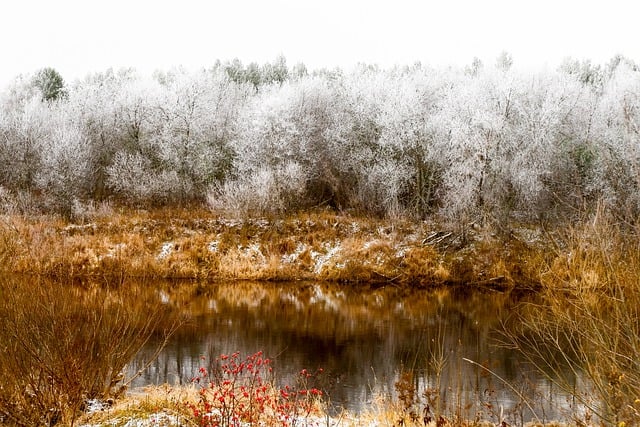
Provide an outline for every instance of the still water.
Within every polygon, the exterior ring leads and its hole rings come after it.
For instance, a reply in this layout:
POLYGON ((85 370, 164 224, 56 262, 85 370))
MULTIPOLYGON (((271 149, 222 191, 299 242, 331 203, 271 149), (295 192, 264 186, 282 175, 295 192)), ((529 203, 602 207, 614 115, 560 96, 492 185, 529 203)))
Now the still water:
MULTIPOLYGON (((499 416, 517 425, 537 417, 541 420, 567 418, 572 407, 571 399, 523 360, 520 354, 500 344, 502 324, 518 305, 513 296, 492 291, 478 292, 449 289, 434 291, 406 291, 394 287, 370 288, 308 283, 283 284, 243 282, 209 285, 202 296, 182 299, 164 290, 159 297, 164 304, 173 304, 189 315, 190 321, 176 333, 158 357, 132 385, 138 387, 153 384, 186 384, 195 376, 204 360, 212 360, 221 354, 240 352, 244 356, 260 351, 272 360, 277 379, 284 384, 293 384, 299 370, 323 368, 324 374, 317 386, 323 389, 335 411, 344 408, 356 413, 398 395, 396 384, 403 372, 415 387, 422 405, 438 402, 443 413, 458 414, 472 419, 477 415, 496 420, 499 416)), ((150 343, 129 368, 129 374, 138 371, 158 343, 150 343)))

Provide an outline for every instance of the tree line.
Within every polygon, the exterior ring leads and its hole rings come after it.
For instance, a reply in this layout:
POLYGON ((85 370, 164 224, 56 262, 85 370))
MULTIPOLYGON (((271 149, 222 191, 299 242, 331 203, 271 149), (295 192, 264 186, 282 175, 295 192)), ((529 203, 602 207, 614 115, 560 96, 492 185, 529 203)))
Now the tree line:
POLYGON ((602 205, 628 220, 640 214, 640 68, 630 60, 619 56, 602 66, 586 61, 567 60, 556 70, 528 72, 514 70, 511 57, 502 54, 494 66, 485 66, 476 58, 469 67, 434 68, 420 64, 386 69, 363 64, 348 72, 340 69, 308 71, 302 63, 289 68, 283 56, 265 65, 226 62, 195 72, 176 69, 144 77, 130 69, 92 74, 68 85, 54 69, 44 69, 32 76, 19 77, 0 94, 0 203, 6 211, 52 211, 71 216, 89 204, 108 200, 139 206, 205 203, 214 208, 249 214, 281 213, 323 205, 378 216, 440 217, 460 223, 479 221, 569 221, 602 205))

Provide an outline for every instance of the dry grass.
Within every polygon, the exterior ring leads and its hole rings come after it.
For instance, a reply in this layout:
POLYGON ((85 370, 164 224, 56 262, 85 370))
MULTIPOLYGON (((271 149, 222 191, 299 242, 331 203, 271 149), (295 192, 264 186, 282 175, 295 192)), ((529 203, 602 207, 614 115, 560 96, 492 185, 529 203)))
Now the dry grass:
MULTIPOLYGON (((132 394, 105 410, 87 415, 80 419, 81 427, 123 426, 127 425, 148 426, 198 426, 188 406, 199 401, 198 390, 192 386, 170 386, 148 387, 141 393, 132 394)), ((433 413, 429 412, 416 413, 408 410, 401 401, 394 401, 386 397, 376 396, 369 407, 359 414, 350 413, 345 411, 331 416, 324 414, 309 419, 306 425, 336 427, 425 427, 488 427, 497 425, 494 421, 475 419, 464 419, 454 416, 439 416, 435 418, 433 413)), ((555 422, 543 423, 530 423, 526 426, 566 427, 566 424, 555 422)))
POLYGON ((519 316, 524 325, 518 334, 510 335, 511 341, 544 372, 561 387, 571 393, 587 408, 582 421, 590 422, 592 417, 597 422, 613 425, 640 425, 640 229, 617 223, 601 211, 592 220, 567 232, 564 238, 559 241, 555 257, 540 277, 545 290, 541 292, 542 302, 528 307, 519 316), (586 384, 576 386, 576 378, 586 378, 586 384))
POLYGON ((137 421, 140 426, 145 420, 149 426, 195 426, 199 425, 192 418, 192 414, 187 403, 198 401, 198 391, 193 387, 171 387, 166 385, 149 387, 140 392, 129 394, 125 399, 121 399, 104 408, 84 415, 77 422, 82 426, 121 426, 130 425, 133 420, 137 421))
POLYGON ((3 326, 0 332, 0 416, 12 425, 23 426, 66 424, 71 426, 83 409, 88 399, 104 399, 119 397, 127 387, 127 379, 122 376, 123 369, 153 334, 169 335, 176 325, 170 319, 170 310, 159 305, 157 296, 134 288, 107 289, 100 286, 87 284, 76 286, 66 283, 37 280, 14 280, 4 277, 0 283, 0 322, 3 326), (157 308, 150 312, 148 308, 154 304, 157 308))
MULTIPOLYGON (((124 278, 196 278, 198 284, 220 279, 241 280, 234 288, 219 288, 215 292, 230 292, 229 299, 252 301, 266 296, 252 294, 257 290, 243 280, 316 280, 336 282, 392 283, 412 287, 451 284, 469 284, 501 289, 507 287, 537 288, 544 302, 526 306, 519 314, 524 326, 510 335, 513 344, 565 391, 571 392, 589 409, 575 422, 640 425, 640 229, 618 224, 602 213, 554 239, 525 227, 507 236, 496 237, 490 230, 468 230, 463 238, 434 224, 398 220, 386 221, 318 211, 279 218, 230 219, 195 208, 146 211, 128 209, 105 211, 78 224, 51 217, 4 216, 0 218, 0 268, 6 272, 49 276, 65 280, 82 278, 104 283, 121 283, 124 278), (585 376, 589 381, 585 388, 576 389, 572 376, 585 376)), ((90 353, 103 342, 131 341, 130 353, 149 331, 149 324, 128 311, 118 314, 119 324, 131 325, 125 331, 108 322, 105 312, 119 306, 117 289, 105 294, 99 286, 81 290, 62 284, 55 288, 38 286, 10 294, 11 286, 2 289, 3 325, 8 325, 2 335, 2 411, 26 407, 40 419, 54 416, 73 423, 88 395, 104 397, 115 392, 112 383, 122 361, 91 361, 98 365, 87 368, 72 356, 80 351, 90 353), (90 337, 74 324, 103 325, 93 332, 112 338, 90 337), (57 383, 68 382, 63 397, 48 385, 55 374, 57 383), (64 347, 58 341, 65 331, 80 332, 80 341, 70 338, 64 347), (85 378, 80 373, 93 369, 93 375, 85 378), (50 366, 37 365, 45 359, 50 366)), ((190 400, 188 389, 158 389, 141 396, 130 397, 105 412, 87 417, 87 422, 103 423, 160 412, 183 419, 184 403, 190 400)), ((383 401, 357 417, 343 414, 340 425, 399 425, 422 425, 420 414, 403 403, 383 401)), ((478 425, 482 422, 448 416, 446 425, 478 425)), ((189 298, 189 292, 200 291, 197 285, 180 297, 189 298)), ((16 423, 27 425, 34 420, 26 419, 16 423)))
POLYGON ((444 231, 432 224, 400 220, 380 220, 320 211, 279 218, 229 219, 201 209, 161 209, 147 211, 122 208, 101 213, 82 223, 72 223, 52 217, 3 216, 0 220, 0 269, 11 273, 38 274, 62 278, 90 277, 119 278, 130 277, 253 280, 322 280, 342 282, 393 283, 421 286, 476 283, 488 286, 501 286, 535 282, 535 265, 521 261, 534 258, 541 252, 538 247, 514 239, 509 242, 488 237, 487 232, 467 233, 464 244, 456 233, 444 231))

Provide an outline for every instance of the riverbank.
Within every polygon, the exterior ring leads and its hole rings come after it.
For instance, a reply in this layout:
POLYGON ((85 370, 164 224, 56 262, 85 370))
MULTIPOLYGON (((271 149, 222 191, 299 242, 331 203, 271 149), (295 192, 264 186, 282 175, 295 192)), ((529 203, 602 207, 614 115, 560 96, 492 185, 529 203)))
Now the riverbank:
MULTIPOLYGON (((195 427, 208 424, 200 424, 188 406, 198 401, 198 392, 192 386, 180 387, 148 387, 143 393, 133 394, 111 406, 97 404, 93 413, 88 414, 79 421, 79 427, 109 427, 113 426, 138 427, 195 427)), ((466 426, 487 427, 497 425, 491 420, 458 420, 442 417, 437 420, 433 418, 433 414, 425 413, 418 415, 403 409, 401 402, 393 402, 380 397, 367 412, 356 415, 346 412, 339 413, 331 416, 326 413, 319 402, 318 411, 311 415, 280 423, 284 425, 310 427, 366 427, 389 426, 466 426)), ((560 422, 535 423, 526 423, 530 426, 544 425, 551 427, 559 427, 568 425, 560 422)), ((253 424, 239 422, 240 426, 249 426, 253 424)), ((211 425, 228 425, 223 422, 218 424, 213 421, 211 425)))
POLYGON ((472 224, 462 230, 423 221, 373 219, 325 211, 309 212, 275 218, 232 218, 199 208, 143 210, 120 208, 98 211, 81 221, 73 222, 50 216, 3 216, 0 221, 0 268, 6 272, 43 275, 60 278, 120 278, 124 277, 217 280, 260 280, 275 281, 312 280, 348 283, 362 282, 380 284, 388 283, 422 287, 465 284, 502 289, 518 286, 530 287, 536 285, 546 245, 541 231, 530 228, 515 229, 505 237, 496 235, 492 230, 472 224))
MULTIPOLYGON (((393 284, 384 288, 402 291, 416 287, 439 287, 463 284, 465 289, 517 290, 535 288, 539 302, 523 304, 518 310, 507 310, 509 327, 504 342, 525 356, 559 388, 571 394, 586 410, 580 421, 588 425, 597 419, 612 425, 633 425, 640 420, 639 375, 640 337, 640 257, 638 229, 602 212, 561 232, 544 232, 532 227, 512 227, 508 234, 471 224, 462 231, 432 222, 372 219, 326 211, 316 211, 281 217, 234 219, 202 209, 160 209, 151 211, 104 207, 74 223, 51 216, 2 216, 0 222, 0 265, 5 272, 51 277, 56 286, 17 286, 7 282, 5 303, 0 312, 8 321, 6 338, 25 353, 5 352, 4 376, 16 380, 5 400, 0 402, 7 414, 29 408, 38 417, 41 411, 30 404, 32 385, 25 386, 25 372, 37 371, 42 378, 74 366, 77 349, 60 348, 60 342, 92 346, 104 342, 111 351, 120 352, 109 334, 117 333, 124 344, 131 341, 99 313, 115 313, 112 321, 146 340, 152 333, 148 307, 161 301, 158 312, 171 309, 161 291, 151 292, 149 302, 124 287, 88 286, 78 290, 68 284, 71 278, 110 284, 130 278, 178 278, 197 279, 186 294, 213 291, 216 280, 308 280, 338 283, 338 287, 358 282, 376 285, 393 284), (77 328, 82 316, 96 316, 104 321, 81 321, 96 328, 77 328), (585 384, 575 389, 575 378, 578 372, 585 374, 585 384), (555 369, 560 362, 570 365, 566 375, 555 369), (32 352, 33 347, 51 352, 43 356, 32 352), (16 406, 16 396, 28 399, 16 406)), ((107 358, 88 361, 94 365, 69 373, 72 386, 78 376, 104 370, 106 378, 100 392, 75 388, 76 401, 62 402, 58 396, 70 396, 66 382, 50 390, 35 390, 61 407, 55 413, 45 404, 42 410, 51 417, 63 414, 71 419, 83 411, 83 395, 120 397, 111 390, 120 369, 107 358)), ((120 402, 134 412, 144 405, 128 397, 120 402)), ((165 407, 156 405, 140 414, 161 414, 165 407)), ((239 285, 234 291, 251 298, 239 285)), ((116 413, 116 407, 107 409, 107 417, 116 413)), ((145 425, 134 421, 115 425, 145 425)))

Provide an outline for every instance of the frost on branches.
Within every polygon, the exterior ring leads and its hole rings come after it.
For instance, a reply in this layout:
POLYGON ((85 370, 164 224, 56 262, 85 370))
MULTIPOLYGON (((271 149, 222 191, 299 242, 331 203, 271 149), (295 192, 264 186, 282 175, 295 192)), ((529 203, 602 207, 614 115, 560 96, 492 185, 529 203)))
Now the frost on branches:
POLYGON ((20 78, 0 94, 0 183, 4 211, 21 210, 10 201, 32 199, 31 205, 72 215, 76 205, 109 200, 135 205, 162 205, 187 202, 208 203, 212 208, 245 213, 283 212, 315 206, 354 209, 374 215, 424 218, 433 215, 459 222, 486 220, 569 220, 599 203, 630 219, 640 214, 640 121, 640 70, 630 61, 620 57, 603 67, 568 60, 556 71, 529 73, 515 71, 507 54, 493 67, 432 69, 421 65, 389 69, 361 66, 348 73, 341 70, 310 72, 299 65, 289 71, 284 58, 263 66, 233 62, 195 73, 176 70, 142 78, 132 70, 94 74, 64 87, 64 96, 44 100, 33 79, 20 78))

